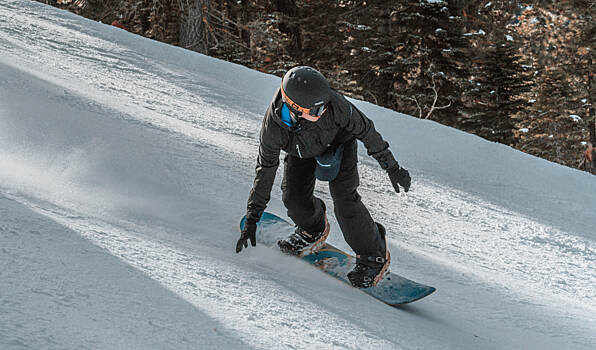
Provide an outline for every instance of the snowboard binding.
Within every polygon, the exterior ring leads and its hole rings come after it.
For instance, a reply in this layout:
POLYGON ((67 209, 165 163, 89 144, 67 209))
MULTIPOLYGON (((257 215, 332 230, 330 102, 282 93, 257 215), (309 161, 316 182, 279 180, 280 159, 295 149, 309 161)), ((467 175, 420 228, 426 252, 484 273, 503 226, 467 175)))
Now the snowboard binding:
POLYGON ((356 267, 346 275, 354 287, 361 288, 367 288, 376 286, 389 272, 390 259, 390 254, 387 248, 386 237, 385 239, 386 233, 385 229, 381 224, 377 223, 377 224, 381 237, 385 242, 385 256, 370 256, 356 255, 356 267))
POLYGON ((319 250, 325 243, 330 231, 330 227, 326 215, 324 215, 324 228, 322 231, 313 233, 307 231, 299 227, 288 237, 286 239, 280 240, 277 243, 281 251, 287 254, 294 255, 301 257, 311 254, 319 250))

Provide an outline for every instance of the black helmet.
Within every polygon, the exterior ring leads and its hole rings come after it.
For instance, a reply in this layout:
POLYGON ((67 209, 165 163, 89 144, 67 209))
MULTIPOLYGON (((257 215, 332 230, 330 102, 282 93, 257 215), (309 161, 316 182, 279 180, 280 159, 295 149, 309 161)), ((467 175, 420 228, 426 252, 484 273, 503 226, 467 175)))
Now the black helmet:
POLYGON ((329 101, 331 94, 331 90, 328 81, 320 72, 313 68, 306 66, 300 66, 291 69, 284 75, 281 86, 281 90, 284 101, 294 110, 301 112, 309 111, 313 115, 321 115, 316 112, 322 111, 322 107, 329 101))

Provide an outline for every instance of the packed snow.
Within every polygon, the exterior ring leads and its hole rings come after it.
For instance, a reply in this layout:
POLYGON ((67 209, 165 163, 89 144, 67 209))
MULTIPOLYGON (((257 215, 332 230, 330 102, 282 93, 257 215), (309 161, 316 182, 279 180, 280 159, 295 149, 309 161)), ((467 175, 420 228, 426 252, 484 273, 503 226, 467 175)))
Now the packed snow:
MULTIPOLYGON (((252 185, 261 119, 280 81, 277 77, 137 36, 33 1, 3 0, 0 4, 0 280, 0 349, 262 349, 281 348, 304 349, 591 349, 596 343, 596 176, 564 167, 435 123, 407 116, 361 101, 353 102, 374 121, 402 165, 410 170, 414 181, 410 193, 395 194, 385 174, 360 144, 361 193, 374 218, 387 226, 393 272, 438 289, 431 297, 394 309, 292 258, 260 245, 235 254, 238 226, 252 185)), ((268 210, 285 216, 280 190, 281 168, 268 210)), ((349 251, 330 209, 331 243, 349 251)), ((327 185, 321 182, 315 192, 332 207, 327 185)))

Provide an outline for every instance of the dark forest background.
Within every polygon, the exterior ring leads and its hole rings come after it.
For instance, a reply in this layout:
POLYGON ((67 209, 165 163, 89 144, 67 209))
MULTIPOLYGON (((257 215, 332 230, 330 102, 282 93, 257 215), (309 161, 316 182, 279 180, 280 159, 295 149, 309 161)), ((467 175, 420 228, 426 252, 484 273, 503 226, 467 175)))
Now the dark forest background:
POLYGON ((297 65, 309 65, 317 68, 329 79, 333 87, 347 95, 418 117, 432 120, 558 163, 596 173, 596 138, 594 112, 595 91, 593 74, 596 33, 596 0, 543 1, 437 0, 413 1, 287 0, 38 0, 141 35, 280 76, 288 69, 297 65))

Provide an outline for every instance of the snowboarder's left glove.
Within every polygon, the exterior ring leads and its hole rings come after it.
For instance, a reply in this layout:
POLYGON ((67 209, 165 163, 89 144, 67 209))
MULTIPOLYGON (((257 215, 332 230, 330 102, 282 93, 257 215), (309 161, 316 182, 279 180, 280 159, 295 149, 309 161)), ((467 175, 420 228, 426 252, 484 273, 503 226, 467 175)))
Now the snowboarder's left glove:
POLYGON ((256 246, 256 237, 257 223, 252 220, 246 220, 243 231, 242 230, 240 239, 237 242, 236 249, 236 253, 238 253, 244 248, 248 248, 248 240, 250 239, 252 247, 256 246))
POLYGON ((411 178, 408 171, 398 165, 387 169, 391 182, 396 192, 399 193, 400 191, 399 184, 403 187, 405 192, 408 192, 411 184, 411 178))

